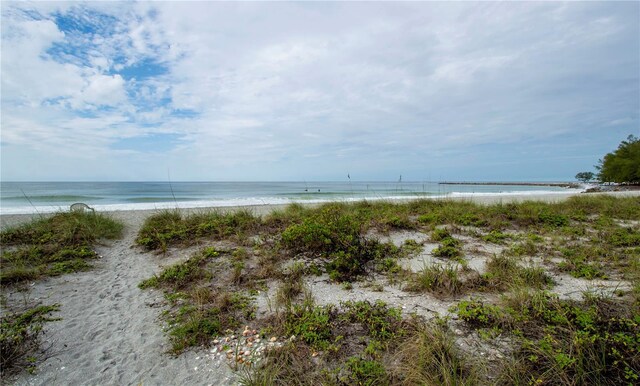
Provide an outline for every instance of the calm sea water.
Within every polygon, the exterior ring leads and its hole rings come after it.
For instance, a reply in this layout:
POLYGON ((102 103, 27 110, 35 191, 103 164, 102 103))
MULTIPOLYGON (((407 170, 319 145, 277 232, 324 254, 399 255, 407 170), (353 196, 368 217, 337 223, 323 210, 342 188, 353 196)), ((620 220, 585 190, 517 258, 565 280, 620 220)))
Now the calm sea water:
POLYGON ((99 210, 121 210, 174 208, 276 204, 285 204, 295 202, 311 202, 389 199, 470 195, 505 195, 529 192, 533 194, 570 191, 564 188, 540 186, 527 186, 442 185, 432 182, 171 182, 1 182, 0 187, 0 213, 9 214, 59 211, 68 209, 69 205, 78 202, 83 202, 99 210))

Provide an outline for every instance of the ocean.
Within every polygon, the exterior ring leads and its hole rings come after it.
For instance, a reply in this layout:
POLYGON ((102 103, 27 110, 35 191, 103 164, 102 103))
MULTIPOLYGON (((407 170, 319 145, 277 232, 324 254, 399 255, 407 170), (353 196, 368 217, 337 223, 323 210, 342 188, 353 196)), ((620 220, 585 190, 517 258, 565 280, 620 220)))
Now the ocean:
POLYGON ((67 210, 71 204, 78 202, 85 203, 99 211, 150 209, 213 207, 276 204, 286 204, 295 202, 310 203, 333 201, 346 201, 440 197, 484 195, 535 194, 573 192, 577 190, 553 186, 503 185, 445 185, 434 182, 346 182, 0 182, 0 214, 44 213, 67 210))

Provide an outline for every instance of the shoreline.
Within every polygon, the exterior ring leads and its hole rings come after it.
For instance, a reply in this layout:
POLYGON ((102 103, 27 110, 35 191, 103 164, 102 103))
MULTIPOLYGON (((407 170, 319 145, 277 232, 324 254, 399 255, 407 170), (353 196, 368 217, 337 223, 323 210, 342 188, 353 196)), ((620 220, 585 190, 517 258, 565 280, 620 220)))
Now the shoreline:
MULTIPOLYGON (((497 193, 468 193, 457 195, 430 197, 406 198, 383 198, 374 201, 385 201, 400 203, 423 199, 430 200, 443 200, 466 201, 484 205, 515 203, 527 201, 540 201, 549 203, 562 201, 574 196, 582 195, 583 191, 565 191, 567 192, 529 193, 520 192, 511 194, 497 193)), ((216 210, 224 212, 247 209, 257 215, 264 216, 276 210, 283 209, 294 202, 285 204, 265 204, 228 206, 174 207, 169 206, 164 208, 110 210, 98 211, 112 216, 117 219, 129 221, 134 220, 135 222, 142 221, 151 215, 160 211, 176 209, 185 214, 216 210)), ((61 207, 58 211, 43 213, 26 213, 8 214, 0 213, 0 230, 27 222, 39 216, 47 216, 65 210, 61 207)), ((635 190, 627 191, 587 193, 591 195, 609 195, 619 197, 640 196, 640 191, 635 190)), ((331 202, 357 202, 365 200, 332 200, 317 202, 295 202, 305 206, 316 206, 331 202)))

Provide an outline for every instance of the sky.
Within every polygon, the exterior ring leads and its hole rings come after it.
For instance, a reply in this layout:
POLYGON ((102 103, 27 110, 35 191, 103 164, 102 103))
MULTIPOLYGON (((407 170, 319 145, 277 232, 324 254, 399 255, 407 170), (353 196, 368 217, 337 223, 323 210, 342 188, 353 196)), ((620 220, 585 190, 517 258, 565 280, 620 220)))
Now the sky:
POLYGON ((572 180, 577 172, 594 170, 595 163, 630 134, 640 135, 640 2, 624 2, 56 2, 1 2, 1 86, 0 179, 6 181, 265 181, 362 180, 402 180, 547 181, 572 180))

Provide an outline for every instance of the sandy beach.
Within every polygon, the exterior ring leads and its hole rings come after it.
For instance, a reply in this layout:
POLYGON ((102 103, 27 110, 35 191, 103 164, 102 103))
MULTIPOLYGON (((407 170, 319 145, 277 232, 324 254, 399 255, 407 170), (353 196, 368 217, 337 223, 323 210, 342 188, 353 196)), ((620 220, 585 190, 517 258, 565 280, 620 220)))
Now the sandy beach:
MULTIPOLYGON (((26 385, 46 385, 63 384, 84 385, 107 384, 132 385, 165 385, 178 384, 201 385, 222 385, 237 382, 234 373, 223 359, 212 359, 206 349, 190 350, 177 357, 166 354, 169 346, 160 317, 162 312, 163 296, 160 291, 142 291, 137 287, 140 282, 158 272, 169 262, 187 258, 189 251, 174 250, 169 259, 136 247, 134 240, 145 219, 156 211, 110 211, 109 215, 125 224, 124 236, 119 240, 107 242, 96 248, 101 257, 90 271, 44 279, 28 285, 29 292, 5 291, 9 302, 19 302, 25 298, 36 303, 61 305, 60 310, 55 316, 62 320, 45 325, 44 347, 48 348, 47 359, 39 365, 35 376, 24 372, 14 379, 4 379, 3 383, 26 385)), ((467 200, 484 204, 515 202, 530 200, 553 202, 567 199, 571 194, 558 193, 539 195, 483 196, 450 198, 454 200, 467 200)), ((434 309, 438 311, 446 310, 446 304, 420 302, 418 298, 404 299, 390 287, 388 293, 377 298, 404 301, 409 307, 426 315, 434 309)), ((361 296, 324 288, 318 282, 318 298, 327 303, 361 296)), ((33 214, 0 216, 0 225, 3 229, 23 223, 37 216, 33 214)), ((257 215, 265 215, 281 206, 266 205, 247 207, 257 215)), ((640 191, 606 193, 617 196, 640 196, 640 191)), ((181 210, 185 212, 203 211, 199 208, 181 210)), ((239 209, 223 207, 223 211, 239 209)))

